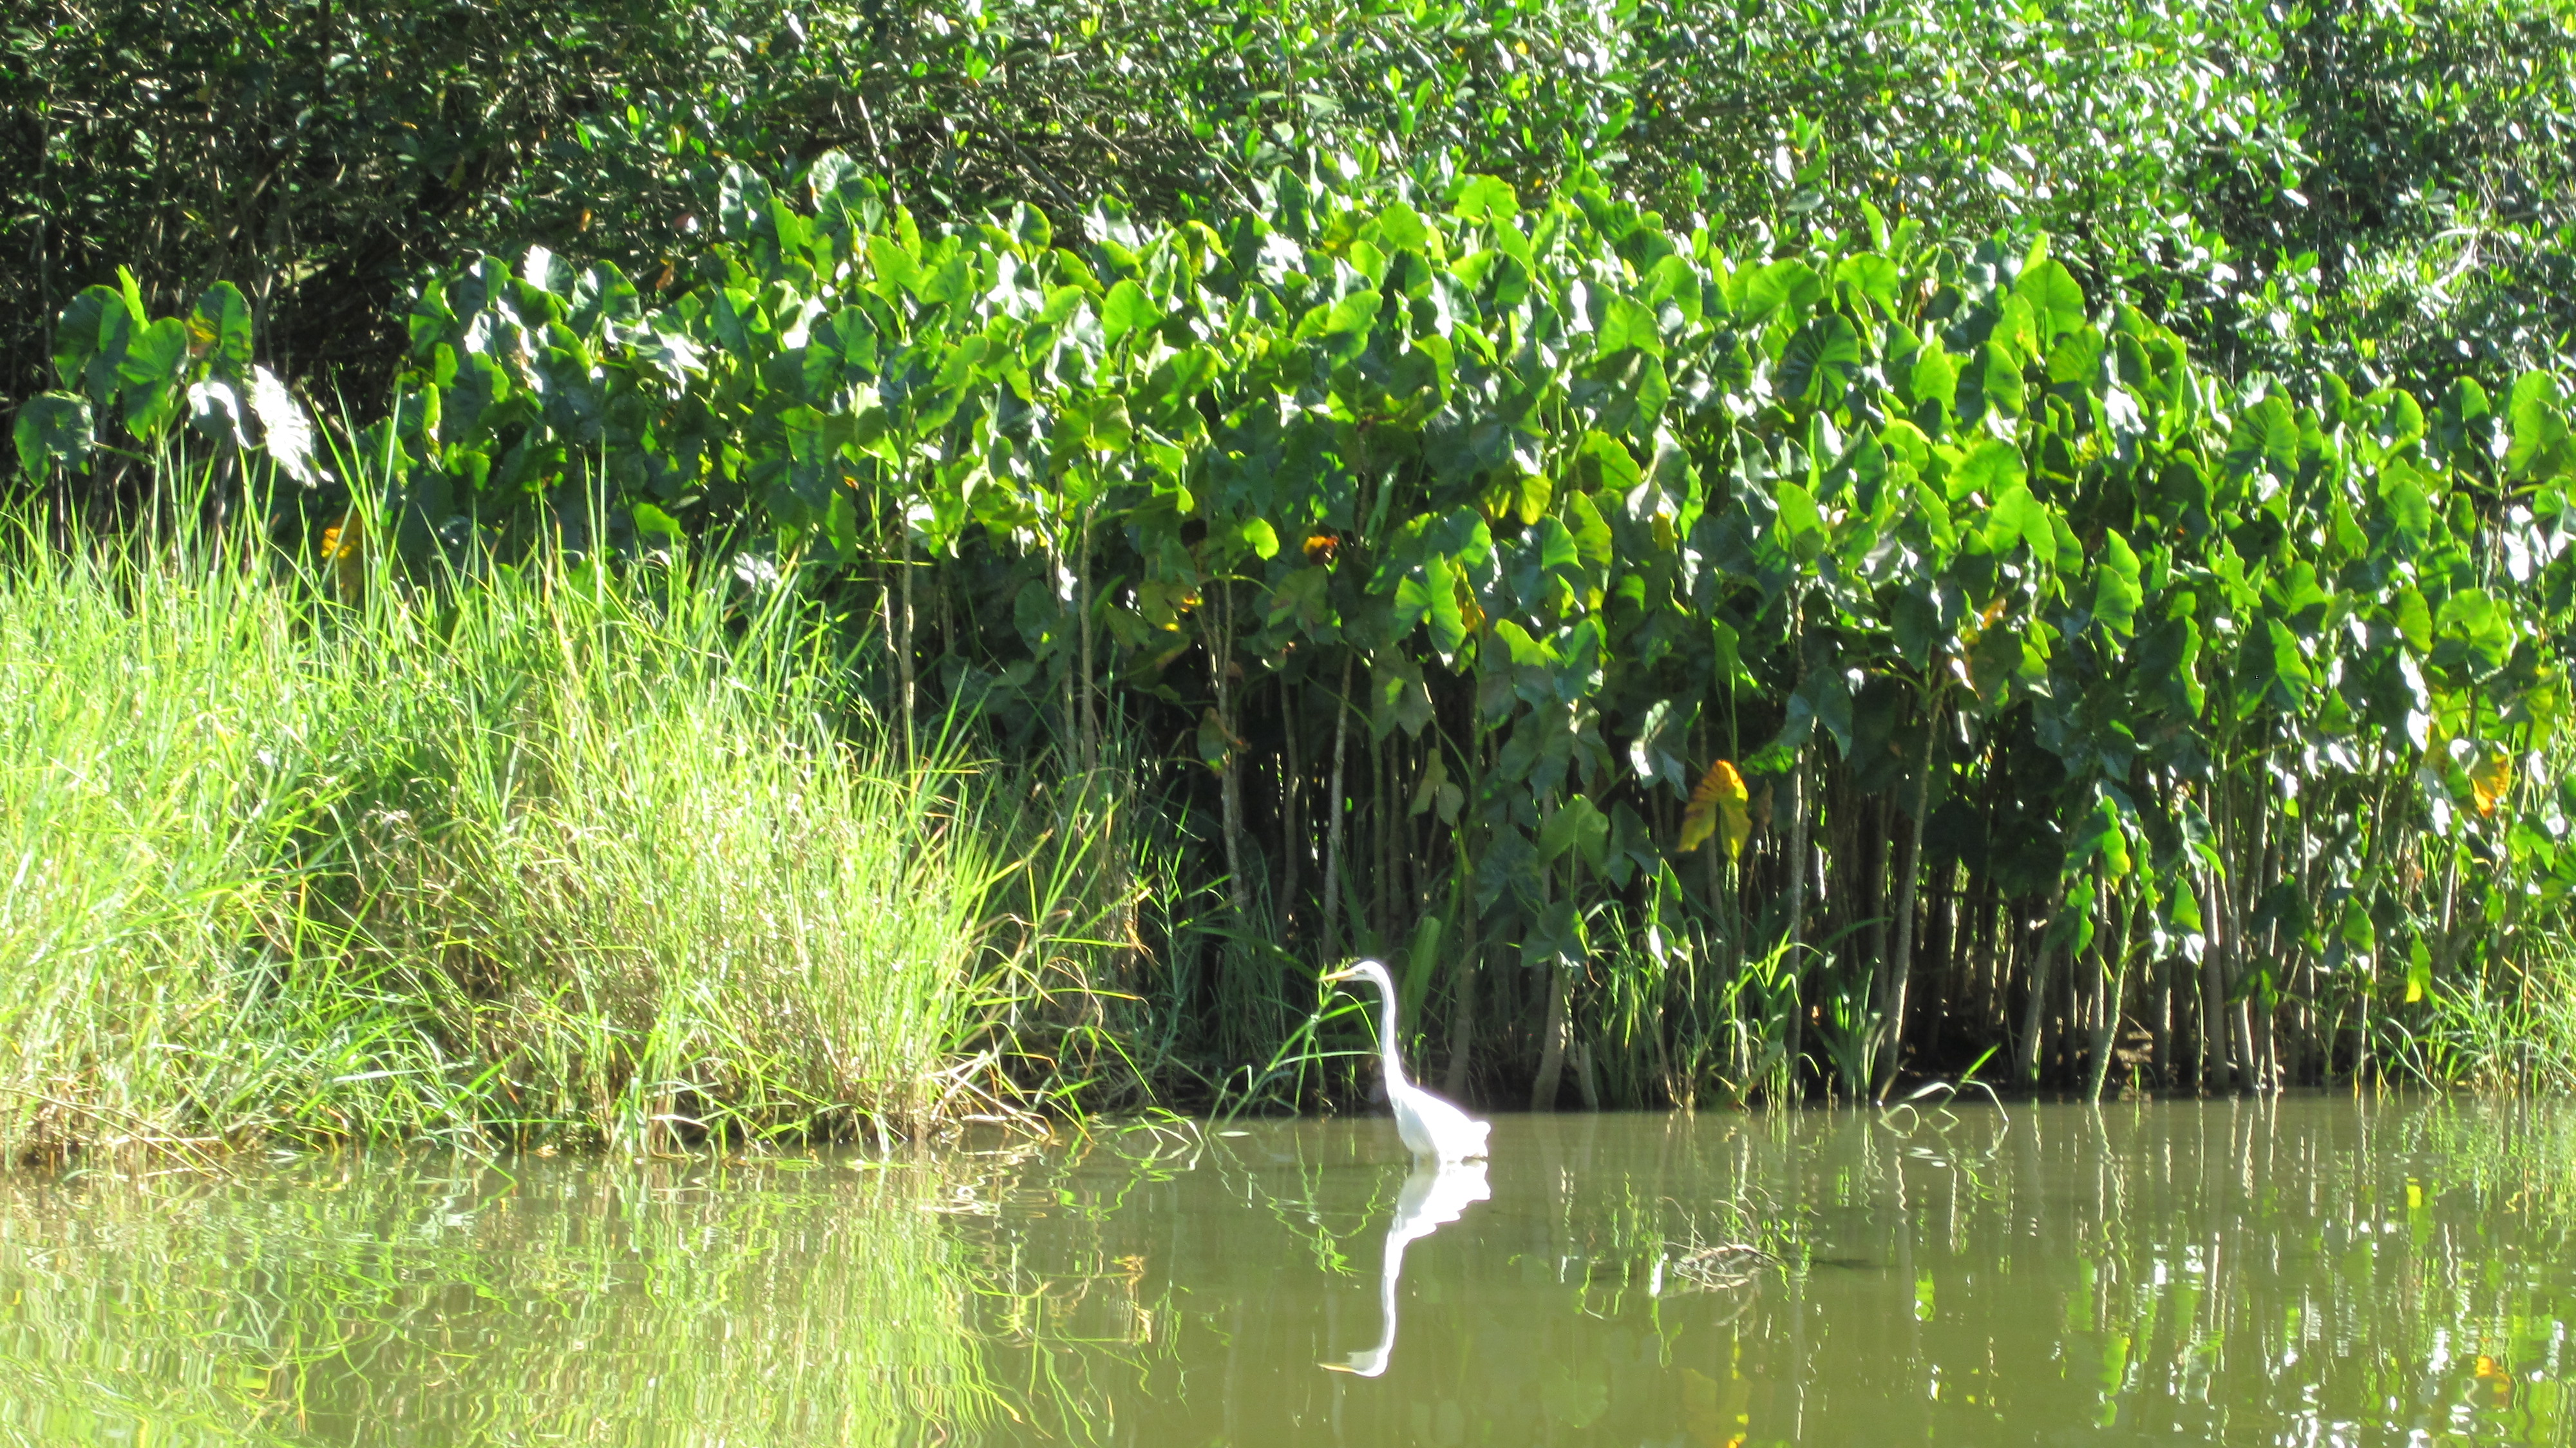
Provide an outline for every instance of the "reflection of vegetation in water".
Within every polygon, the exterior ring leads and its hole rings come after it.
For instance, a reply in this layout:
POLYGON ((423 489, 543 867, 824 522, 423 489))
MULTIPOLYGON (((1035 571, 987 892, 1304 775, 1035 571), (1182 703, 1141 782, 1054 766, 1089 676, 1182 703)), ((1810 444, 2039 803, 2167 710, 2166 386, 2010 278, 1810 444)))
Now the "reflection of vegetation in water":
POLYGON ((2559 1108, 2307 1100, 2119 1107, 1714 1116, 1504 1118, 1485 1201, 1405 1256, 1398 1349, 1374 1381, 1316 1370, 1380 1339, 1383 1240, 1407 1169, 1381 1122, 1262 1124, 1228 1137, 1162 1124, 1056 1150, 962 1153, 933 1165, 821 1163, 468 1167, 359 1156, 243 1179, 14 1181, 0 1210, 0 1441, 151 1442, 911 1442, 1362 1443, 2027 1441, 2062 1434, 2205 1442, 2564 1441, 2563 1329, 2576 1314, 2576 1115, 2559 1108), (1681 1269, 1701 1249, 1742 1245, 1760 1254, 1701 1276, 1681 1269))
POLYGON ((1198 1171, 1104 1209, 1120 1168, 1099 1158, 1059 1179, 1085 1209, 993 1234, 1032 1302, 991 1349, 1006 1382, 1035 1363, 1091 1435, 1157 1441, 1295 1442, 1285 1424, 1333 1418, 1347 1441, 1536 1442, 1571 1432, 1610 1441, 1774 1443, 2084 1431, 2214 1441, 2401 1438, 2416 1430, 2538 1441, 2567 1431, 2552 1337, 2576 1309, 2553 1283, 2576 1246, 2576 1131, 2555 1111, 2308 1101, 2075 1110, 1802 1113, 1644 1120, 1506 1118, 1488 1205, 1444 1230, 1405 1266, 1402 1346, 1386 1376, 1363 1390, 1291 1369, 1363 1348, 1378 1332, 1370 1261, 1403 1169, 1357 1135, 1300 1124, 1215 1144, 1198 1171), (1703 1248, 1754 1248, 1701 1277, 1682 1269, 1703 1248))
POLYGON ((46 1442, 633 1443, 674 1440, 759 1444, 931 1442, 976 1430, 998 1407, 967 1317, 969 1269, 934 1208, 956 1201, 957 1180, 909 1168, 566 1168, 535 1162, 506 1171, 361 1157, 296 1169, 279 1178, 209 1184, 174 1178, 15 1185, 0 1207, 0 1435, 46 1442))
POLYGON ((1805 1206, 1826 1244, 1780 1302, 1759 1306, 1736 1327, 1729 1375, 1699 1375, 1701 1408, 1730 1402, 1728 1430, 1757 1442, 1794 1440, 1797 1425, 1918 1423, 1954 1434, 2078 1425, 2243 1442, 2469 1430, 2477 1440, 2554 1441, 2566 1430, 2553 1345, 2571 1308, 2557 1282, 2576 1220, 2565 1188, 2572 1144, 2562 1116, 2533 1110, 2362 1109, 2306 1102, 2094 1114, 2035 1112, 2004 1131, 1982 1114, 1892 1129, 1888 1118, 1855 1117, 1751 1163, 1761 1187, 1805 1206), (1832 1364, 1873 1363, 1859 1378, 1832 1364))

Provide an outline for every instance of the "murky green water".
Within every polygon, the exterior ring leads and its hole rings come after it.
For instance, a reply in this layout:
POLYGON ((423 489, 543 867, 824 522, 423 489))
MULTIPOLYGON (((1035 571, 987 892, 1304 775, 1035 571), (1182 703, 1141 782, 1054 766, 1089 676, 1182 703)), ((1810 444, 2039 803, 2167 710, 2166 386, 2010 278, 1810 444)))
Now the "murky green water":
POLYGON ((1386 1122, 1252 1126, 1242 1136, 1132 1131, 1081 1149, 1015 1150, 929 1161, 627 1164, 366 1157, 288 1162, 242 1177, 0 1182, 0 1442, 625 1443, 1620 1444, 2205 1442, 2210 1444, 2568 1443, 2576 1289, 2576 1107, 2324 1099, 1942 1114, 1503 1118, 1486 1170, 1412 1177, 1386 1122))

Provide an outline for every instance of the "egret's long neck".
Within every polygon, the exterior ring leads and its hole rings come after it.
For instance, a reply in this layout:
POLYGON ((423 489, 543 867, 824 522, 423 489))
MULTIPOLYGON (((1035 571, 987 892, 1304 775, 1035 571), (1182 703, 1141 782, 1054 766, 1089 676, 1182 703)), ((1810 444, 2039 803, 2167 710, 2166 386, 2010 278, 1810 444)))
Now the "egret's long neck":
POLYGON ((1406 1082, 1398 1047, 1398 1031, 1397 1002, 1391 985, 1382 980, 1371 982, 1379 986, 1382 1002, 1380 1039, 1383 1068, 1390 1096, 1406 1082))

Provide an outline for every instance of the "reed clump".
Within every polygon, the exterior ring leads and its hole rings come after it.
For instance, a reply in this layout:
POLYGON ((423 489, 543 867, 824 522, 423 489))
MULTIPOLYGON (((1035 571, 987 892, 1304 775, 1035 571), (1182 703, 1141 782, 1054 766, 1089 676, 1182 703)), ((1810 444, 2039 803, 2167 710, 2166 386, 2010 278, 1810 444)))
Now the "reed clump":
POLYGON ((166 529, 104 538, 21 513, 0 571, 0 1021, 0 1153, 12 1161, 122 1145, 201 1155, 257 1139, 588 1141, 647 1151, 703 1137, 880 1135, 914 1129, 976 1095, 960 1054, 982 1021, 983 903, 996 872, 962 818, 969 780, 947 761, 903 758, 857 705, 827 617, 809 604, 688 565, 619 570, 556 559, 442 588, 309 570, 251 536, 166 529))

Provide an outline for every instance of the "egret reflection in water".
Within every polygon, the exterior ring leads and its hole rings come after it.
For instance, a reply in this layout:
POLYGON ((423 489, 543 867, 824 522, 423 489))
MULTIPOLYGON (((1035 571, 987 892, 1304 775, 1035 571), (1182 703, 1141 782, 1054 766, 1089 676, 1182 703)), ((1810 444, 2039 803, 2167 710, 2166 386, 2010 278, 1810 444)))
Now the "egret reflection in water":
POLYGON ((1344 1362, 1320 1364, 1327 1369, 1367 1377, 1381 1376, 1388 1364, 1397 1333, 1397 1294, 1404 1254, 1409 1244, 1434 1232, 1439 1226, 1458 1220, 1469 1205, 1490 1199, 1484 1162, 1432 1164, 1420 1157, 1400 1192, 1394 1216, 1385 1236, 1381 1283, 1382 1332, 1379 1342, 1372 1348, 1351 1353, 1344 1362))

